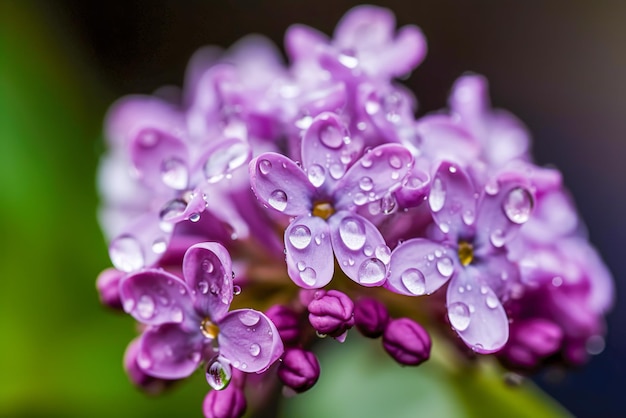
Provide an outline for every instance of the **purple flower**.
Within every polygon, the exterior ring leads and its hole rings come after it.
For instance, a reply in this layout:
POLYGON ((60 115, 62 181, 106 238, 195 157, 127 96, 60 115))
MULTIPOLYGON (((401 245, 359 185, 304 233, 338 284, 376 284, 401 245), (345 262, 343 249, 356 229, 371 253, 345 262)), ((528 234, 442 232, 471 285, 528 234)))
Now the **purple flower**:
POLYGON ((313 352, 296 348, 291 348, 286 351, 278 370, 278 376, 284 385, 299 393, 303 392, 311 388, 318 380, 320 373, 320 367, 319 362, 316 356, 313 352))
POLYGON ((265 370, 282 354, 283 346, 275 326, 263 313, 250 309, 228 311, 233 295, 231 259, 225 248, 217 243, 201 243, 193 246, 186 252, 183 262, 183 280, 162 270, 150 269, 131 274, 121 281, 120 292, 125 311, 147 326, 140 339, 137 363, 146 374, 165 379, 177 379, 187 377, 197 368, 201 361, 207 361, 207 378, 214 388, 223 388, 228 382, 230 375, 230 366, 245 372, 260 372, 265 370))
POLYGON ((431 346, 431 340, 425 329, 420 325, 414 321, 408 318, 398 318, 390 321, 385 328, 383 336, 383 346, 387 353, 399 363, 403 365, 418 365, 429 359, 431 346))
POLYGON ((208 393, 203 402, 203 413, 206 418, 241 418, 245 413, 247 405, 243 389, 235 385, 231 385, 220 391, 213 390, 208 393))
POLYGON ((249 163, 252 189, 262 203, 276 211, 295 218, 285 230, 286 256, 289 276, 298 285, 304 288, 320 288, 329 283, 333 276, 334 268, 332 257, 334 253, 343 272, 353 280, 365 286, 377 286, 385 281, 389 250, 381 234, 371 222, 356 212, 358 207, 381 199, 398 187, 412 166, 413 160, 409 151, 400 145, 390 144, 375 148, 358 159, 347 132, 337 115, 330 113, 324 113, 316 117, 304 134, 302 142, 302 167, 283 155, 272 153, 262 154, 249 163))
POLYGON ((450 323, 467 345, 477 352, 486 353, 498 351, 508 340, 508 320, 501 301, 507 299, 512 286, 519 281, 518 267, 507 258, 506 247, 518 230, 530 217, 533 206, 533 196, 529 189, 527 179, 515 172, 504 172, 494 181, 489 182, 479 194, 469 178, 459 166, 443 161, 436 172, 430 191, 428 202, 434 221, 438 228, 432 235, 441 237, 438 241, 421 238, 411 239, 399 245, 392 253, 389 276, 387 286, 395 292, 410 295, 431 294, 450 280, 447 291, 447 307, 450 323))
POLYGON ((514 321, 511 326, 511 333, 510 340, 499 354, 500 358, 507 364, 513 367, 530 369, 539 365, 542 360, 558 352, 561 347, 563 339, 563 333, 561 328, 556 324, 550 321, 542 319, 532 319, 526 320, 514 321))
POLYGON ((389 321, 389 314, 384 304, 376 299, 372 298, 362 298, 356 302, 354 313, 354 317, 355 325, 362 334, 370 338, 377 338, 382 335, 389 321))
POLYGON ((341 342, 345 340, 347 331, 354 325, 354 319, 353 315, 354 309, 354 304, 347 294, 336 290, 330 290, 328 291, 316 291, 314 299, 308 304, 309 317, 309 321, 318 334, 329 335, 335 338, 341 342))

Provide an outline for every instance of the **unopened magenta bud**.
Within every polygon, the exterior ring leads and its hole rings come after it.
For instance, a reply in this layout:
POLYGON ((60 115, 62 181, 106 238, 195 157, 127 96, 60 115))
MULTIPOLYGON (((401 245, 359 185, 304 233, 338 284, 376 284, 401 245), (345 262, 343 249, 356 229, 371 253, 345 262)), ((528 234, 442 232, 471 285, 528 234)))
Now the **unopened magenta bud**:
POLYGON ((113 268, 109 268, 101 272, 97 279, 96 286, 101 303, 106 306, 113 309, 123 311, 119 290, 119 281, 126 273, 120 271, 113 268))
POLYGON ((427 360, 430 356, 431 344, 431 340, 426 330, 419 324, 408 318, 399 318, 390 321, 385 329, 383 336, 383 346, 387 353, 399 363, 403 365, 418 365, 427 360))
POLYGON ((365 336, 371 338, 377 338, 382 335, 389 320, 389 314, 384 304, 376 299, 370 298, 362 298, 355 303, 354 319, 357 329, 365 336))
POLYGON ((238 385, 230 385, 222 390, 211 390, 206 396, 203 403, 203 413, 206 418, 239 418, 243 416, 246 410, 247 405, 244 392, 238 385))
POLYGON ((340 337, 349 329, 354 325, 354 304, 350 298, 345 294, 336 290, 330 290, 326 292, 319 292, 313 300, 308 304, 309 316, 309 320, 314 329, 320 334, 329 335, 333 337, 340 337))
POLYGON ((285 346, 293 346, 297 345, 300 337, 300 327, 298 314, 289 307, 282 305, 274 305, 267 310, 266 314, 275 325, 285 346))
POLYGON ((512 366, 526 368, 532 368, 538 365, 545 358, 554 354, 560 349, 563 339, 563 333, 560 327, 554 323, 544 319, 536 318, 527 320, 518 320, 511 325, 509 341, 503 350, 502 355, 504 360, 512 366))
POLYGON ((318 380, 320 373, 320 367, 318 359, 313 352, 304 350, 297 348, 293 348, 287 350, 278 369, 278 376, 284 385, 299 393, 303 392, 311 388, 318 380))

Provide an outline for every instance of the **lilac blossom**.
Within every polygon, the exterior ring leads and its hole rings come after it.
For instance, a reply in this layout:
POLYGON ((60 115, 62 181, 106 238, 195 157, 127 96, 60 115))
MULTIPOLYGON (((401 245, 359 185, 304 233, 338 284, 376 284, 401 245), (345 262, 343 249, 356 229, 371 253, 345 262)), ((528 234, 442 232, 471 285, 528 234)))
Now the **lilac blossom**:
POLYGON ((467 345, 478 352, 487 353, 498 351, 508 340, 508 319, 501 302, 507 299, 512 285, 519 281, 518 267, 507 258, 506 245, 515 235, 520 226, 528 220, 532 213, 533 197, 526 179, 516 173, 503 173, 479 193, 463 170, 454 164, 443 161, 435 174, 428 201, 434 221, 439 229, 432 234, 442 236, 439 240, 415 238, 402 243, 393 251, 390 264, 390 272, 387 284, 390 289, 399 293, 410 295, 431 294, 449 281, 447 292, 447 310, 450 323, 467 345))
POLYGON ((228 311, 233 295, 231 259, 225 248, 217 243, 201 243, 188 248, 183 261, 183 280, 174 275, 161 270, 147 269, 125 276, 120 285, 121 297, 125 311, 147 326, 140 339, 137 363, 146 374, 163 379, 179 379, 189 376, 203 361, 207 362, 207 379, 214 388, 221 389, 228 383, 231 366, 245 372, 260 372, 265 370, 281 355, 283 347, 274 324, 263 313, 250 309, 228 311))
POLYGON ((420 364, 427 360, 430 356, 431 346, 431 341, 430 337, 424 328, 416 322, 409 318, 397 318, 388 322, 385 328, 383 336, 383 347, 392 358, 402 365, 408 365, 415 366, 420 364))
POLYGON ((348 277, 365 286, 376 286, 382 284, 386 276, 389 250, 381 234, 371 222, 356 212, 357 207, 379 200, 399 186, 412 165, 413 160, 409 151, 399 145, 389 144, 378 147, 359 158, 352 148, 347 131, 337 115, 330 113, 318 115, 304 134, 302 142, 302 167, 283 155, 274 153, 264 153, 255 158, 250 164, 251 185, 255 193, 264 205, 276 211, 295 218, 285 230, 286 255, 289 277, 302 288, 319 288, 328 284, 332 279, 334 268, 332 257, 334 252, 341 268, 348 277))

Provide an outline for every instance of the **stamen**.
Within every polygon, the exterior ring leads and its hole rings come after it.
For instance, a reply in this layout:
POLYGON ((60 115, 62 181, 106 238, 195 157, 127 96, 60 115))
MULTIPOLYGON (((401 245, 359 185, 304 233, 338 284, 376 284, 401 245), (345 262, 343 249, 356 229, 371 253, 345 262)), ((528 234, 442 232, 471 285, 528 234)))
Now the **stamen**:
POLYGON ((467 266, 472 262, 474 257, 473 248, 472 244, 465 241, 460 241, 458 247, 458 256, 460 261, 463 266, 467 266))
POLYGON ((200 328, 201 331, 204 336, 210 339, 214 339, 218 336, 219 332, 219 327, 215 324, 208 318, 204 318, 201 323, 200 328))
POLYGON ((312 214, 325 220, 326 220, 335 213, 335 211, 331 203, 323 201, 314 203, 312 214))

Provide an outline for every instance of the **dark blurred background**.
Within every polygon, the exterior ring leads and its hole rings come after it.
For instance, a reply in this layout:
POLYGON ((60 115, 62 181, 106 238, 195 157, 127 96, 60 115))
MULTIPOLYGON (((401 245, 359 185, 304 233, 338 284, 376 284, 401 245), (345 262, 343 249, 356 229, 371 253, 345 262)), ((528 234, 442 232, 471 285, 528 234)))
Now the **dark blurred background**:
MULTIPOLYGON (((98 2, 70 0, 20 2, 0 1, 0 64, 6 77, 0 79, 4 104, 0 109, 0 169, 3 191, 3 253, 9 261, 0 271, 0 329, 10 341, 0 337, 0 375, 12 377, 0 385, 0 414, 34 416, 44 410, 32 405, 24 410, 26 387, 50 394, 44 405, 66 402, 53 394, 58 372, 65 374, 68 389, 80 381, 86 405, 99 396, 98 384, 109 384, 106 395, 166 413, 169 403, 137 396, 127 384, 119 366, 124 347, 118 343, 133 336, 131 323, 99 309, 93 284, 98 271, 107 265, 105 246, 95 223, 97 196, 94 188, 97 159, 102 151, 101 122, 107 107, 120 95, 151 92, 165 84, 181 85, 188 58, 201 46, 212 44, 226 47, 250 32, 263 33, 281 47, 284 32, 291 23, 304 23, 330 34, 341 15, 358 2, 345 0, 296 1, 210 0, 165 1, 113 0, 98 2), (25 93, 40 98, 35 105, 23 98, 25 93), (102 333, 114 333, 116 339, 107 342, 102 333), (25 130, 30 142, 14 137, 25 130), (17 79, 25 84, 22 91, 12 83, 17 79), (26 173, 19 161, 30 164, 26 173), (56 322, 46 322, 49 313, 56 322), (81 338, 93 343, 80 345, 81 338)), ((626 349, 626 289, 624 285, 626 221, 626 133, 626 1, 512 1, 394 0, 376 3, 394 10, 399 25, 418 24, 428 39, 429 52, 425 61, 405 83, 417 94, 420 114, 443 107, 454 79, 468 70, 483 74, 490 80, 492 104, 515 113, 532 131, 536 161, 559 167, 589 228, 591 241, 598 247, 617 280, 617 304, 608 318, 607 348, 582 369, 564 372, 551 370, 535 378, 537 383, 578 417, 626 416, 623 395, 626 349)), ((177 402, 193 401, 198 412, 197 395, 182 394, 177 402)))

